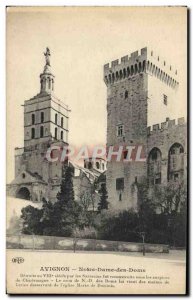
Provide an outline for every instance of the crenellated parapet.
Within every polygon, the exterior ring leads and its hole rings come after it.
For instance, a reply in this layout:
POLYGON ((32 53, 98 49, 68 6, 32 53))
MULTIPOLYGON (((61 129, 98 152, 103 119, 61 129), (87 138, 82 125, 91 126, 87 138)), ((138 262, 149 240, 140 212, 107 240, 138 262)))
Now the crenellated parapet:
POLYGON ((104 80, 107 86, 134 76, 141 73, 146 73, 157 78, 172 88, 177 88, 179 84, 177 77, 177 70, 172 66, 167 64, 165 60, 161 60, 159 56, 154 54, 153 51, 149 51, 146 46, 139 51, 135 51, 129 55, 122 57, 120 61, 118 59, 111 62, 111 65, 107 64, 104 65, 104 80))
POLYGON ((167 129, 173 128, 179 126, 185 125, 186 124, 185 121, 184 117, 182 117, 175 120, 176 119, 170 120, 168 117, 165 122, 163 122, 160 124, 155 124, 152 126, 147 127, 147 134, 149 135, 158 134, 156 133, 161 132, 167 129))

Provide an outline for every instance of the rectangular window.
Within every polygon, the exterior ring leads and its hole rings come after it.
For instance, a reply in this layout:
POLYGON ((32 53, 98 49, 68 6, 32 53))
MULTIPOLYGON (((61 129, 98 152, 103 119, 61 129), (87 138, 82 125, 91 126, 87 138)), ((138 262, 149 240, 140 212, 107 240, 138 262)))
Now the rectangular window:
POLYGON ((120 124, 118 125, 117 126, 117 136, 120 137, 124 136, 124 125, 120 124))
POLYGON ((117 178, 116 181, 116 190, 124 190, 124 178, 117 178))
POLYGON ((41 112, 41 123, 45 122, 44 121, 44 112, 41 112))
POLYGON ((32 116, 32 125, 36 124, 35 123, 35 114, 32 114, 31 118, 32 116))
POLYGON ((168 99, 167 95, 163 94, 163 101, 164 105, 167 105, 168 103, 168 99))

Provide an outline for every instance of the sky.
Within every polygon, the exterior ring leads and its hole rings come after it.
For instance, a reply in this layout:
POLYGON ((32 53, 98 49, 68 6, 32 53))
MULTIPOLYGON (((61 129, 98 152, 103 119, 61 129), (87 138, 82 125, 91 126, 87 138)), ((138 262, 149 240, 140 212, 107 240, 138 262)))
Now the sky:
POLYGON ((179 106, 176 110, 176 117, 186 116, 186 62, 187 58, 186 39, 186 8, 156 7, 152 8, 110 7, 106 8, 102 7, 95 8, 83 7, 60 7, 56 8, 36 7, 8 8, 7 15, 7 53, 6 57, 7 69, 7 157, 8 168, 7 177, 8 182, 14 178, 14 147, 23 147, 23 106, 24 102, 38 93, 40 88, 39 76, 43 69, 45 62, 43 53, 48 46, 51 52, 51 62, 52 70, 55 76, 55 95, 71 108, 69 127, 69 143, 76 146, 106 144, 106 87, 103 80, 103 65, 114 60, 147 46, 158 53, 160 57, 177 67, 182 94, 179 106))

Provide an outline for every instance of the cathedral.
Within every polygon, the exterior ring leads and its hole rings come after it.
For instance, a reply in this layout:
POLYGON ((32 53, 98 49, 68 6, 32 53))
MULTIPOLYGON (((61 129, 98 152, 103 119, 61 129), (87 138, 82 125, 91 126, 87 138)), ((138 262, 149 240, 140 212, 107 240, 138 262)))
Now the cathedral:
POLYGON ((85 163, 85 167, 81 167, 69 161, 65 162, 56 161, 51 163, 46 157, 47 150, 53 147, 58 146, 62 148, 68 145, 68 138, 69 130, 68 126, 69 114, 69 107, 55 96, 54 87, 55 77, 52 71, 50 61, 50 51, 47 47, 45 54, 45 65, 43 71, 40 75, 40 92, 32 98, 24 102, 24 148, 15 148, 15 178, 11 183, 7 185, 7 194, 10 196, 30 200, 36 202, 40 202, 44 199, 48 199, 52 201, 56 201, 56 196, 60 188, 64 164, 66 163, 71 165, 74 174, 73 179, 75 194, 75 199, 78 200, 81 194, 87 190, 91 190, 93 182, 104 172, 105 168, 102 168, 100 158, 89 164, 85 163))
POLYGON ((7 192, 9 196, 26 199, 36 202, 40 202, 44 199, 55 201, 60 187, 64 165, 71 165, 73 172, 73 179, 75 200, 79 201, 82 194, 93 191, 93 186, 96 182, 98 191, 102 183, 106 185, 108 196, 109 208, 115 210, 122 210, 131 208, 137 210, 138 204, 136 191, 132 189, 133 184, 137 182, 143 177, 148 178, 149 185, 166 184, 170 181, 186 180, 187 166, 187 125, 184 118, 172 119, 173 107, 178 104, 179 94, 179 86, 177 70, 157 55, 148 49, 144 48, 131 54, 104 66, 104 79, 107 89, 107 148, 111 146, 130 146, 143 145, 146 159, 142 162, 137 161, 127 162, 106 161, 99 158, 85 162, 83 167, 76 165, 71 161, 59 162, 61 161, 51 162, 46 159, 45 152, 51 147, 56 146, 63 147, 68 145, 69 124, 69 107, 57 98, 54 92, 55 77, 52 72, 50 61, 50 51, 47 47, 45 54, 45 65, 43 71, 40 75, 40 92, 32 98, 24 102, 24 148, 15 148, 15 179, 7 187, 7 192))

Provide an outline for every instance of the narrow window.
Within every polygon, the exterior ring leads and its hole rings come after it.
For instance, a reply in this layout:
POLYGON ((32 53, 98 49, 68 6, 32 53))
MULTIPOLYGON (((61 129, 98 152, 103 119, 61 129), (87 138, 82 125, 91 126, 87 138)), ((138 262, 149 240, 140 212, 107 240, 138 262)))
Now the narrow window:
POLYGON ((36 124, 35 123, 35 114, 32 114, 31 118, 32 116, 32 125, 36 124))
POLYGON ((32 128, 31 131, 31 138, 34 139, 35 137, 35 128, 32 128))
POLYGON ((129 98, 128 97, 128 91, 126 89, 125 94, 125 99, 129 98))
POLYGON ((61 140, 63 140, 63 131, 61 131, 61 140))
POLYGON ((45 122, 44 121, 44 112, 41 112, 41 123, 45 122))
POLYGON ((55 124, 57 124, 57 120, 58 116, 59 115, 55 114, 55 124))
POLYGON ((167 95, 164 94, 163 97, 163 101, 164 105, 166 105, 167 107, 168 102, 167 95))
POLYGON ((42 125, 40 128, 40 137, 42 138, 44 135, 44 127, 42 125))
POLYGON ((120 192, 119 197, 119 201, 122 201, 122 194, 120 192))
POLYGON ((99 169, 100 167, 99 162, 96 162, 96 168, 99 169))
POLYGON ((124 135, 124 125, 120 124, 121 125, 117 125, 117 136, 120 137, 124 135))
POLYGON ((63 117, 61 117, 61 126, 63 129, 63 117))
POLYGON ((57 139, 57 128, 55 128, 55 139, 57 139))
POLYGON ((124 190, 124 178, 117 178, 116 181, 116 190, 124 190))

